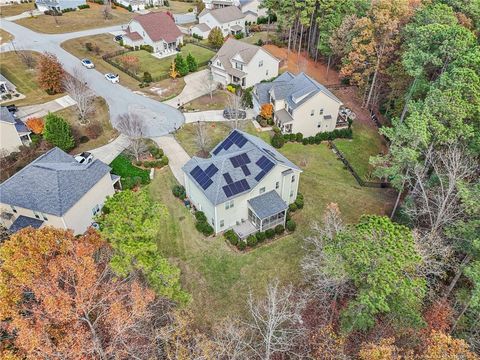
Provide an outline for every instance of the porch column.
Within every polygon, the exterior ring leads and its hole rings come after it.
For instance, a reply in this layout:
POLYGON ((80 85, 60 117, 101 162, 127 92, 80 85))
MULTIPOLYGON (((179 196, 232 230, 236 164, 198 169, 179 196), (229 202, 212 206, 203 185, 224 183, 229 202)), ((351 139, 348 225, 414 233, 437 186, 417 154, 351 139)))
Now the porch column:
POLYGON ((285 227, 286 223, 286 218, 287 210, 284 211, 284 217, 283 224, 285 227))
POLYGON ((260 231, 263 231, 263 221, 264 220, 260 219, 260 231))

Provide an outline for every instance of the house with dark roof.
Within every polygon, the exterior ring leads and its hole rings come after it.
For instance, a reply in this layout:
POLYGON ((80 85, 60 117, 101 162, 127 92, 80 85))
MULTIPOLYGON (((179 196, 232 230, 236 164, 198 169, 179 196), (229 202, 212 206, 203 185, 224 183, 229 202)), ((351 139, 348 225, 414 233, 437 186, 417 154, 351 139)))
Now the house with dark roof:
POLYGON ((128 24, 123 35, 123 42, 125 46, 138 47, 142 45, 147 45, 152 46, 154 53, 161 56, 167 56, 175 53, 179 45, 183 43, 183 35, 175 23, 173 17, 164 12, 152 12, 147 14, 135 16, 128 24))
POLYGON ((29 144, 31 140, 30 137, 31 132, 24 123, 5 107, 1 106, 0 109, 0 152, 9 153, 17 150, 21 145, 25 145, 29 144))
POLYGON ((256 84, 253 90, 253 99, 254 109, 258 115, 263 104, 272 104, 274 112, 274 120, 276 125, 281 129, 284 134, 297 133, 302 133, 305 137, 314 136, 320 132, 326 132, 333 131, 337 126, 337 120, 339 120, 339 112, 340 108, 343 104, 336 96, 325 87, 304 73, 295 75, 289 72, 285 72, 273 81, 256 84))
POLYGON ((231 228, 242 238, 258 231, 264 231, 280 224, 285 225, 286 216, 288 205, 294 202, 297 195, 301 169, 272 147, 259 138, 235 129, 211 151, 209 159, 194 157, 185 164, 183 168, 187 196, 196 209, 204 212, 215 233, 219 233, 231 228))
POLYGON ((190 30, 191 35, 195 35, 207 38, 211 30, 216 27, 220 28, 224 36, 245 33, 245 16, 237 6, 227 6, 225 7, 221 7, 210 10, 206 8, 199 14, 198 18, 199 24, 192 27, 190 30))
POLYGON ((229 37, 214 57, 210 60, 210 66, 214 80, 224 85, 232 83, 241 85, 244 89, 260 82, 260 81, 272 78, 278 75, 279 64, 280 60, 276 58, 263 48, 258 46, 246 43, 229 37))
POLYGON ((36 228, 43 226, 51 226, 64 229, 72 229, 75 234, 82 234, 92 223, 95 215, 99 213, 107 197, 115 194, 114 185, 120 181, 118 176, 110 174, 111 168, 97 159, 81 162, 58 148, 54 148, 39 157, 24 168, 0 184, 0 221, 11 231, 17 231, 22 228, 29 226, 36 228))

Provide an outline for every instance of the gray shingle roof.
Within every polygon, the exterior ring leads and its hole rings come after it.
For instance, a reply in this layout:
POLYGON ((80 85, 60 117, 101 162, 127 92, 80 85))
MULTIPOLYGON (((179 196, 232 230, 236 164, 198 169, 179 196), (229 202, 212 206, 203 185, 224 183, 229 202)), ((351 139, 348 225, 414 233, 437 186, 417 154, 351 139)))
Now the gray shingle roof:
POLYGON ((290 108, 294 109, 300 106, 313 96, 319 92, 323 93, 338 103, 342 103, 339 99, 324 86, 319 83, 303 72, 295 76, 289 72, 285 72, 274 80, 273 82, 260 84, 255 85, 257 95, 256 96, 261 104, 269 102, 269 93, 273 94, 276 100, 285 100, 290 108))
POLYGON ((192 28, 196 28, 201 31, 204 32, 210 31, 211 29, 208 25, 204 23, 199 23, 201 24, 197 24, 192 28))
POLYGON ((273 215, 275 215, 287 209, 288 206, 274 189, 268 192, 248 200, 248 202, 255 213, 260 219, 264 219, 273 215))
POLYGON ((58 216, 62 216, 103 177, 111 171, 110 167, 97 159, 88 164, 80 164, 70 155, 57 148, 55 148, 39 157, 0 185, 0 203, 22 207, 28 209, 58 216))
POLYGON ((44 221, 39 219, 29 217, 21 215, 13 222, 9 229, 10 232, 14 233, 22 229, 30 226, 36 229, 40 228, 44 221))
POLYGON ((15 124, 15 119, 13 115, 9 112, 7 108, 2 106, 1 108, 0 106, 0 120, 8 123, 15 124))
POLYGON ((245 16, 238 7, 234 6, 226 6, 228 7, 218 8, 213 10, 209 10, 205 9, 199 14, 199 18, 200 17, 208 13, 209 13, 220 23, 224 24, 235 20, 239 20, 245 18, 245 16))
POLYGON ((198 165, 202 170, 206 170, 211 164, 215 165, 218 170, 210 179, 214 182, 204 191, 199 185, 199 189, 203 192, 210 202, 215 205, 223 203, 228 200, 250 191, 260 182, 254 178, 262 171, 256 163, 260 158, 265 157, 276 165, 284 166, 287 169, 292 169, 301 170, 299 168, 271 146, 259 138, 239 130, 233 130, 229 135, 234 132, 238 132, 245 137, 246 143, 240 148, 235 144, 226 150, 222 148, 217 153, 217 149, 223 144, 225 140, 218 144, 211 152, 211 157, 206 159, 194 157, 185 164, 182 168, 186 175, 190 177, 195 184, 197 180, 189 173, 198 165), (228 184, 223 174, 229 173, 233 182, 245 179, 248 183, 251 189, 239 193, 233 196, 227 197, 222 187, 228 184), (246 176, 241 167, 234 167, 230 159, 235 156, 246 153, 251 161, 246 166, 251 173, 246 176))

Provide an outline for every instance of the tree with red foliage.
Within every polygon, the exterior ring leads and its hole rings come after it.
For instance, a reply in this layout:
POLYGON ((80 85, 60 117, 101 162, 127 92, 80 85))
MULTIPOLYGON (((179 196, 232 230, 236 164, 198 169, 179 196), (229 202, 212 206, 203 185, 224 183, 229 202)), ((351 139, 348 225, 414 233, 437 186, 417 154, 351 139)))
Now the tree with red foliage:
POLYGON ((50 53, 45 53, 40 56, 37 69, 38 71, 38 82, 40 87, 45 90, 50 94, 62 93, 63 89, 63 81, 65 73, 63 68, 56 56, 50 53))
POLYGON ((27 127, 35 134, 39 134, 43 133, 44 127, 44 122, 42 118, 38 118, 32 117, 33 118, 29 118, 26 122, 27 127))

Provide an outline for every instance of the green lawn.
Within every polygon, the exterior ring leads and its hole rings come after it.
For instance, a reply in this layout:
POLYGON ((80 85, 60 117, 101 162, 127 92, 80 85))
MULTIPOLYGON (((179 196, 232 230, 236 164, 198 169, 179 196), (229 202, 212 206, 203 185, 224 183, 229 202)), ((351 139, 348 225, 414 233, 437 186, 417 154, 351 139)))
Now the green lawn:
MULTIPOLYGON (((327 204, 334 202, 338 204, 346 221, 355 222, 363 213, 387 214, 391 208, 395 193, 389 189, 361 188, 326 144, 310 146, 294 143, 288 143, 280 151, 304 170, 300 178, 300 190, 305 196, 305 207, 293 215, 297 225, 297 231, 293 234, 244 254, 236 253, 227 246, 222 237, 205 238, 195 230, 193 217, 183 205, 172 195, 170 190, 175 181, 169 170, 157 173, 149 187, 153 196, 156 200, 165 204, 169 210, 169 215, 160 229, 158 238, 159 250, 182 269, 182 284, 192 294, 193 300, 191 307, 195 315, 198 325, 210 325, 228 315, 242 314, 246 298, 250 289, 256 294, 262 293, 268 281, 277 276, 283 283, 290 282, 300 284, 302 280, 299 264, 303 254, 303 239, 312 234, 311 225, 321 222, 323 212, 327 204)), ((182 146, 188 145, 187 149, 191 154, 195 152, 195 147, 192 143, 192 127, 186 125, 180 132, 182 146)), ((212 138, 221 139, 229 129, 225 123, 211 130, 212 138)), ((212 146, 217 143, 212 140, 212 146)))
POLYGON ((135 178, 139 178, 142 185, 143 184, 148 184, 150 181, 149 175, 149 171, 141 169, 131 164, 131 160, 127 156, 123 155, 118 155, 110 164, 113 173, 121 177, 122 184, 124 188, 128 188, 132 185, 135 178))
MULTIPOLYGON (((175 135, 176 139, 190 156, 196 155, 200 151, 196 139, 196 123, 191 123, 189 124, 184 124, 180 130, 179 129, 175 135)), ((226 137, 228 133, 232 130, 231 123, 225 122, 207 122, 208 136, 208 150, 210 150, 224 138, 226 137)), ((257 132, 251 121, 244 121, 239 123, 239 128, 242 130, 260 137, 269 143, 270 136, 268 132, 257 132)))
POLYGON ((353 132, 353 139, 338 139, 334 141, 337 147, 344 155, 351 164, 360 177, 367 181, 379 181, 372 176, 373 167, 369 163, 369 158, 378 154, 387 148, 385 142, 378 132, 378 128, 358 122, 354 122, 352 126, 353 132))
MULTIPOLYGON (((133 51, 128 53, 128 55, 136 56, 140 61, 138 74, 142 74, 146 71, 150 72, 153 78, 164 76, 169 72, 174 56, 166 57, 168 58, 158 59, 143 49, 138 51, 133 51)), ((181 54, 185 59, 189 52, 195 57, 198 63, 202 63, 211 59, 214 55, 213 51, 191 44, 187 44, 181 48, 181 54)), ((117 61, 122 55, 112 59, 117 61)))
MULTIPOLYGON (((258 32, 252 33, 252 35, 248 37, 241 39, 241 41, 251 44, 257 45, 258 40, 260 40, 260 39, 265 43, 267 39, 267 32, 265 31, 260 31, 262 32, 258 32)), ((272 31, 270 31, 269 36, 270 41, 275 37, 275 33, 272 31)))

